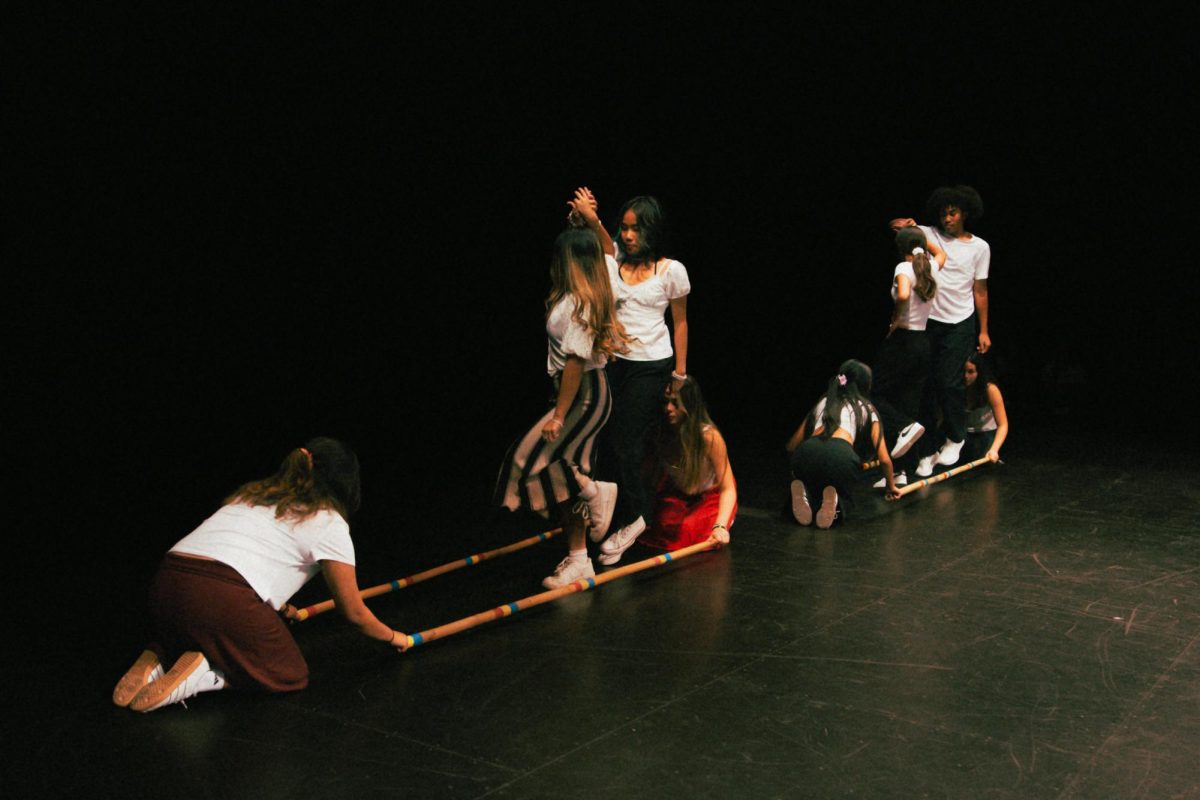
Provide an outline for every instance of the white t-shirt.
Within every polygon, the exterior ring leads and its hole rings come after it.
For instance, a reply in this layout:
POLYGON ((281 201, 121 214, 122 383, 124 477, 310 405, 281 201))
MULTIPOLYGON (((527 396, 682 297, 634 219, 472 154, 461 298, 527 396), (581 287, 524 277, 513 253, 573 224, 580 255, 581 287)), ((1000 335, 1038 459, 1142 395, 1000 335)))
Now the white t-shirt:
POLYGON ((171 552, 212 558, 236 570, 263 600, 278 610, 309 580, 319 571, 321 560, 336 561, 354 566, 356 560, 347 522, 335 511, 324 509, 301 521, 275 518, 276 506, 252 506, 242 503, 225 505, 172 547, 171 552))
MULTIPOLYGON (((850 435, 852 444, 856 436, 859 427, 857 423, 857 415, 853 407, 849 404, 842 405, 838 427, 844 430, 850 435)), ((823 425, 822 416, 826 406, 826 398, 822 397, 814 408, 811 416, 815 421, 813 425, 814 434, 817 428, 823 425)), ((878 417, 872 406, 868 406, 870 419, 866 422, 868 424, 878 421, 878 417)))
MULTIPOLYGON (((904 275, 908 278, 910 286, 910 295, 908 300, 903 303, 897 321, 897 327, 915 331, 921 331, 925 330, 932 306, 932 301, 923 301, 916 292, 916 279, 914 267, 911 262, 902 261, 895 268, 891 294, 894 302, 897 296, 899 276, 904 275)), ((937 269, 936 262, 931 259, 931 272, 936 284, 937 276, 937 269)))
POLYGON ((636 285, 627 284, 621 276, 619 266, 613 258, 608 263, 616 307, 616 317, 624 325, 626 333, 635 340, 629 342, 629 352, 618 357, 633 361, 653 361, 669 358, 673 353, 670 331, 664 319, 670 301, 690 294, 690 283, 686 269, 682 263, 671 259, 662 259, 656 267, 656 273, 646 280, 636 285))
POLYGON ((558 375, 566 365, 568 356, 576 356, 585 360, 585 371, 603 368, 608 360, 603 354, 597 356, 593 354, 594 334, 588 326, 581 323, 574 316, 576 298, 571 294, 566 294, 558 302, 547 317, 546 328, 548 342, 547 371, 550 376, 558 375))
POLYGON ((975 310, 973 289, 974 281, 988 279, 990 264, 990 247, 982 238, 975 236, 965 241, 945 236, 939 229, 926 226, 919 226, 929 239, 935 240, 946 253, 946 262, 940 270, 934 269, 939 290, 933 301, 930 318, 940 322, 953 324, 967 319, 975 310))

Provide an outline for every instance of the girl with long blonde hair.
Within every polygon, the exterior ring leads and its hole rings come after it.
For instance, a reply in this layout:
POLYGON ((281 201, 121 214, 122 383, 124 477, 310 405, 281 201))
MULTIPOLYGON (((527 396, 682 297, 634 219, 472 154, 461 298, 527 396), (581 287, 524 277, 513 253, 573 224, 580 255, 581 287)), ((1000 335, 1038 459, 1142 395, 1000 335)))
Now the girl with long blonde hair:
MULTIPOLYGON (((610 416, 611 397, 604 367, 610 357, 624 346, 625 335, 616 317, 605 254, 598 236, 587 224, 570 226, 557 237, 550 267, 551 289, 546 299, 547 371, 555 386, 554 404, 510 449, 500 473, 496 494, 497 504, 513 511, 524 508, 547 518, 557 513, 563 527, 569 554, 542 583, 547 588, 556 588, 595 574, 587 553, 586 532, 590 525, 595 539, 603 536, 609 526, 617 494, 617 484, 592 480, 595 437, 610 416)), ((594 207, 581 199, 578 204, 594 217, 594 207)))

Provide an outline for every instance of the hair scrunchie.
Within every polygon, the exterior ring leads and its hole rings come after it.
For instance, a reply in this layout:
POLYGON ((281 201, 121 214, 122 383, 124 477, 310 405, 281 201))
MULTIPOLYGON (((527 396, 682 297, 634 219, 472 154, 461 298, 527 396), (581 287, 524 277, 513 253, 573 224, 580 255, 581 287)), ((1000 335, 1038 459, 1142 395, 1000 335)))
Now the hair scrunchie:
POLYGON ((918 255, 924 254, 925 252, 924 248, 917 246, 912 250, 911 254, 915 256, 918 255))
POLYGON ((845 386, 847 383, 847 377, 843 374, 837 374, 837 380, 840 386, 845 386))

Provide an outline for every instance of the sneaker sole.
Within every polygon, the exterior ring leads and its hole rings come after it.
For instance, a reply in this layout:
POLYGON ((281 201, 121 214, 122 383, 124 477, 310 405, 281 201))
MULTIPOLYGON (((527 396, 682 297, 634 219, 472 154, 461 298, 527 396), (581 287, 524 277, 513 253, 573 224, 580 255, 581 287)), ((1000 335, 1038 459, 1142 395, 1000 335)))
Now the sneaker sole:
POLYGON ((798 480, 792 480, 791 485, 792 509, 793 515, 797 523, 803 525, 810 525, 813 520, 813 514, 811 506, 806 497, 803 483, 798 480))
POLYGON ((122 677, 114 689, 112 697, 114 705, 127 708, 137 694, 156 678, 154 674, 156 670, 162 671, 162 667, 159 659, 155 653, 146 649, 122 677))
POLYGON ((825 487, 822 492, 822 504, 816 515, 816 524, 818 528, 825 529, 830 528, 836 516, 837 502, 837 490, 833 487, 825 487))
POLYGON ((134 711, 145 712, 156 708, 203 663, 205 656, 197 651, 184 652, 165 675, 146 686, 134 697, 128 706, 134 711))

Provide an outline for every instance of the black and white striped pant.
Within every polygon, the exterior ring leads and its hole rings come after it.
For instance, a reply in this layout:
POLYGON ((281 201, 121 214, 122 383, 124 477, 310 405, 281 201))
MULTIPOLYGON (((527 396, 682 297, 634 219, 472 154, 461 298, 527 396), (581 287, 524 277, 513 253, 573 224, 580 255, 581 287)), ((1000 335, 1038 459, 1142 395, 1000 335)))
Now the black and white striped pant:
POLYGON ((590 476, 593 470, 596 436, 608 419, 612 403, 607 377, 603 368, 584 371, 578 392, 564 420, 560 435, 554 442, 544 441, 541 431, 554 413, 554 408, 549 409, 529 430, 512 445, 501 468, 496 487, 496 503, 513 511, 525 508, 548 518, 552 509, 578 495, 580 490, 574 471, 590 476))

